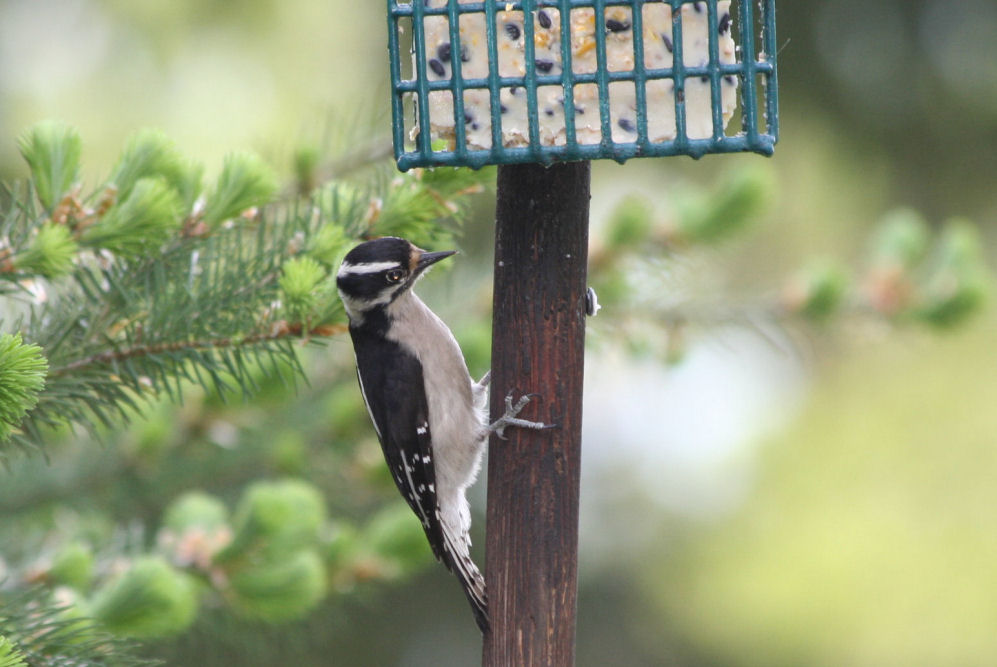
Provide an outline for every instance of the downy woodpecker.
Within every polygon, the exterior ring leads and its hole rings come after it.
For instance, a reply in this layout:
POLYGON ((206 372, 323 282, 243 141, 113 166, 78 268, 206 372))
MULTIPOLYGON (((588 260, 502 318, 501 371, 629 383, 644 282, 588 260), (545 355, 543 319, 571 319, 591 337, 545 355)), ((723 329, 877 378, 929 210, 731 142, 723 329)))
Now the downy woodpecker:
POLYGON ((337 286, 350 322, 361 392, 395 484, 422 524, 435 557, 459 578, 482 633, 488 629, 487 600, 484 579, 469 555, 471 514, 465 492, 476 479, 489 433, 495 431, 501 436, 506 426, 546 428, 543 424, 515 418, 530 397, 526 396, 513 406, 511 396, 506 397, 506 415, 489 426, 486 413, 489 373, 476 383, 470 376, 458 344, 448 327, 411 291, 414 283, 430 266, 457 251, 425 252, 402 238, 386 237, 359 244, 347 254, 337 274, 337 286))

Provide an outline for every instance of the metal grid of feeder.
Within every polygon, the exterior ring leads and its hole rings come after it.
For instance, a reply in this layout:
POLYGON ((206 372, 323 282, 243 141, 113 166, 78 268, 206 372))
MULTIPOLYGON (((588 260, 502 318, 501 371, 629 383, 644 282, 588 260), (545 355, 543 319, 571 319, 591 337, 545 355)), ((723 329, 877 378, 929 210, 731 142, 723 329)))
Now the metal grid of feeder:
POLYGON ((631 158, 750 151, 771 156, 778 134, 775 0, 719 0, 484 0, 388 0, 388 15, 394 151, 399 169, 442 165, 480 167, 488 164, 541 163, 609 158, 621 162, 631 158))

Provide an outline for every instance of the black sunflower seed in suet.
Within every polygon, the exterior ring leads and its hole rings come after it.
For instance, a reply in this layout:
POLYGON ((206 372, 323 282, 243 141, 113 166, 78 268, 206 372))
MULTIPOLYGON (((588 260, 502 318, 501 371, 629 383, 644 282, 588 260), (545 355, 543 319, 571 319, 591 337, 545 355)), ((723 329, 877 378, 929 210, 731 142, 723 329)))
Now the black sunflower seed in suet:
POLYGON ((519 26, 514 23, 505 23, 504 29, 507 34, 511 40, 518 40, 521 34, 519 26))
POLYGON ((545 29, 550 29, 552 25, 551 19, 548 14, 544 10, 539 10, 537 15, 537 19, 540 26, 545 29))
POLYGON ((438 60, 434 58, 429 60, 428 64, 430 68, 436 75, 441 77, 445 76, 446 72, 444 65, 438 60))
POLYGON ((729 30, 731 21, 731 17, 729 13, 725 13, 721 18, 718 25, 718 30, 720 35, 723 35, 729 30))
POLYGON ((550 60, 538 59, 535 62, 535 66, 538 71, 545 73, 549 73, 552 69, 554 65, 554 62, 550 60))
POLYGON ((614 19, 606 19, 606 27, 608 31, 616 33, 625 31, 630 29, 631 25, 629 22, 621 21, 614 19))

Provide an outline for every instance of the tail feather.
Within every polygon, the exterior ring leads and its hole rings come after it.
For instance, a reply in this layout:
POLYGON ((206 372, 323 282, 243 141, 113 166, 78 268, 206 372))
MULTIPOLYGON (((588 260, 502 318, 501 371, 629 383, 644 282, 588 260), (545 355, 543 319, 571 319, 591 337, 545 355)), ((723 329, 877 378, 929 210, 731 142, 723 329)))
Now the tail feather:
POLYGON ((471 605, 475 620, 482 633, 488 632, 489 627, 489 621, 487 609, 487 593, 484 578, 474 562, 470 557, 467 543, 463 541, 457 542, 452 536, 448 530, 444 527, 444 546, 446 554, 444 561, 448 569, 455 574, 460 581, 465 594, 471 605))

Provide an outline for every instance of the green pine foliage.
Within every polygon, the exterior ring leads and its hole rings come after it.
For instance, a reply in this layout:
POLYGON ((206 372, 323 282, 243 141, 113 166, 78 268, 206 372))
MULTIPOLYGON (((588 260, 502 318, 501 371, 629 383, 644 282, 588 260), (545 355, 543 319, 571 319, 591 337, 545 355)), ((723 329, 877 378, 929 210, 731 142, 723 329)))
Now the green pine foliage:
POLYGON ((206 493, 198 491, 191 491, 176 499, 167 510, 163 519, 163 529, 174 532, 179 534, 191 529, 210 531, 218 529, 226 525, 228 521, 228 511, 220 500, 206 493))
POLYGON ((23 656, 7 638, 0 636, 0 667, 27 667, 23 656))
POLYGON ((94 579, 96 558, 93 552, 87 544, 81 541, 70 541, 60 547, 54 556, 46 577, 54 584, 66 586, 80 592, 86 592, 94 579))
POLYGON ((645 198, 637 196, 628 196, 621 200, 614 209, 608 222, 608 227, 605 239, 606 248, 616 252, 626 249, 635 250, 649 238, 653 217, 653 209, 650 202, 645 198))
POLYGON ((929 263, 923 285, 920 303, 914 309, 914 317, 938 327, 949 327, 957 325, 979 310, 991 288, 983 257, 982 244, 975 226, 965 220, 956 219, 947 224, 938 241, 934 256, 929 263))
POLYGON ((373 198, 365 217, 367 228, 361 235, 366 237, 385 236, 399 236, 410 240, 420 247, 429 248, 449 247, 453 244, 456 227, 444 223, 467 212, 462 204, 469 195, 483 191, 482 181, 491 175, 491 170, 476 172, 467 169, 441 168, 434 170, 413 170, 411 177, 396 177, 384 185, 386 196, 373 198))
POLYGON ((160 556, 146 556, 136 560, 112 582, 99 591, 87 608, 88 614, 115 635, 131 637, 156 637, 175 634, 187 628, 194 620, 198 603, 198 592, 192 577, 176 569, 160 556))
POLYGON ((185 159, 167 137, 153 130, 140 131, 127 144, 106 182, 84 194, 78 187, 81 138, 72 128, 46 121, 26 132, 20 144, 32 176, 27 186, 10 188, 9 202, 0 213, 0 233, 10 242, 0 250, 0 291, 27 303, 27 315, 13 331, 40 349, 40 360, 49 362, 44 391, 33 389, 31 377, 19 370, 0 379, 10 399, 0 406, 0 461, 9 456, 12 443, 27 451, 44 441, 44 434, 70 423, 98 432, 140 411, 143 401, 165 394, 179 401, 185 384, 192 382, 224 396, 234 390, 249 395, 259 388, 258 368, 267 376, 285 378, 300 374, 293 342, 342 333, 345 319, 331 273, 354 241, 378 235, 400 234, 431 247, 443 238, 449 243, 456 226, 438 223, 460 217, 467 196, 481 190, 482 175, 453 169, 357 183, 338 181, 316 188, 309 198, 272 202, 278 190, 276 173, 255 154, 238 153, 228 156, 214 185, 203 191, 201 167, 185 159))
POLYGON ((22 155, 30 167, 33 183, 40 201, 46 209, 51 210, 74 185, 78 179, 82 148, 82 139, 75 129, 57 121, 45 121, 36 125, 20 138, 18 144, 22 155))
POLYGON ((175 235, 180 226, 180 199, 178 193, 164 180, 156 178, 142 178, 129 187, 127 195, 96 222, 84 230, 80 236, 81 243, 89 247, 103 249, 123 258, 140 257, 160 247, 170 238, 175 235))
MULTIPOLYGON (((56 605, 59 619, 87 638, 106 631, 116 636, 143 639, 171 637, 187 631, 204 608, 222 606, 240 618, 274 624, 300 620, 335 590, 349 590, 359 581, 393 580, 413 574, 433 560, 419 523, 400 500, 380 510, 363 523, 327 518, 327 498, 313 485, 297 478, 253 483, 243 493, 231 515, 222 500, 203 492, 184 493, 164 511, 156 538, 149 546, 109 551, 77 538, 62 544, 54 555, 28 568, 34 578, 53 587, 53 598, 45 605, 56 605)), ((13 632, 28 632, 28 628, 12 624, 13 632)), ((11 602, 0 596, 0 611, 11 602)))
POLYGON ((50 280, 63 277, 72 271, 74 260, 80 249, 67 226, 46 222, 40 226, 28 244, 9 260, 11 266, 16 267, 25 275, 36 275, 50 280))
POLYGON ((980 237, 974 225, 964 219, 954 219, 946 222, 934 237, 922 217, 914 211, 902 209, 886 215, 874 235, 866 283, 866 297, 871 307, 897 322, 910 321, 941 329, 961 324, 980 310, 991 290, 992 276, 986 264, 980 237))
POLYGON ((359 543, 375 555, 383 572, 388 576, 397 577, 406 575, 425 564, 429 559, 430 554, 427 548, 423 531, 418 522, 409 521, 407 505, 397 504, 385 508, 373 517, 360 535, 359 543))
POLYGON ((757 220, 769 205, 775 191, 775 184, 769 170, 756 168, 733 171, 713 192, 687 197, 681 201, 677 227, 672 235, 675 240, 687 243, 715 243, 735 235, 757 220))
POLYGON ((349 241, 343 228, 335 224, 326 224, 318 228, 310 238, 305 251, 308 257, 322 264, 329 269, 337 267, 339 263, 349 248, 349 241))
POLYGON ((299 550, 280 560, 268 560, 253 567, 235 572, 230 580, 229 601, 235 611, 245 617, 262 620, 271 623, 280 623, 301 618, 321 601, 327 590, 327 578, 325 566, 320 557, 314 550, 299 550))
POLYGON ((261 482, 248 487, 235 514, 232 540, 216 557, 217 562, 250 559, 262 555, 266 557, 275 552, 285 553, 317 543, 320 529, 326 521, 324 501, 320 493, 311 486, 298 480, 291 479, 271 483, 261 482))
POLYGON ((317 261, 306 254, 302 256, 292 258, 286 261, 282 267, 282 274, 278 283, 285 298, 284 304, 291 318, 295 321, 307 322, 311 320, 311 316, 318 306, 321 298, 325 296, 329 304, 334 303, 334 297, 330 292, 319 289, 327 278, 327 269, 317 261))
POLYGON ((923 260, 927 253, 931 242, 931 233, 928 223, 917 211, 907 208, 901 208, 890 212, 881 219, 872 238, 871 257, 874 264, 881 266, 894 265, 904 270, 910 270, 923 260))
POLYGON ((158 664, 152 661, 138 657, 136 647, 129 642, 111 634, 91 620, 74 615, 66 604, 43 587, 34 587, 15 593, 0 593, 0 665, 11 667, 26 665, 33 667, 63 667, 67 665, 86 665, 90 667, 126 667, 158 664))
MULTIPOLYGON (((345 333, 346 319, 335 291, 334 270, 353 243, 376 235, 403 234, 430 247, 442 239, 451 242, 471 194, 481 191, 485 175, 454 169, 435 176, 419 172, 387 181, 375 171, 367 179, 333 181, 309 189, 309 195, 279 200, 276 173, 255 155, 230 155, 213 185, 204 188, 203 169, 184 158, 164 134, 145 129, 130 140, 106 180, 85 192, 79 182, 81 141, 73 129, 47 122, 29 130, 21 143, 31 179, 5 188, 0 211, 0 298, 17 317, 4 321, 0 342, 0 460, 10 464, 15 451, 46 453, 72 429, 106 442, 137 415, 164 414, 163 400, 222 406, 231 395, 264 395, 301 377, 301 344, 345 333)), ((384 537, 385 514, 328 518, 329 498, 302 478, 250 484, 232 510, 221 499, 204 492, 179 493, 156 521, 151 540, 124 539, 102 521, 40 548, 28 539, 7 588, 21 590, 38 581, 47 587, 31 591, 35 616, 19 613, 18 599, 0 593, 0 635, 10 640, 1 658, 33 664, 134 664, 127 647, 108 636, 157 639, 186 632, 208 606, 254 622, 287 623, 306 615, 335 591, 345 595, 363 583, 390 580, 415 572, 432 560, 416 519, 400 544, 384 537), (44 646, 34 630, 52 623, 44 646)), ((134 429, 134 440, 108 468, 86 454, 65 472, 42 468, 37 478, 54 474, 51 485, 32 483, 31 494, 42 499, 123 467, 153 465, 168 472, 175 463, 163 444, 173 425, 145 417, 134 429)), ((274 449, 274 467, 301 475, 307 468, 299 438, 274 449)), ((12 479, 0 503, 16 497, 19 479, 12 479)), ((349 426, 362 413, 351 391, 349 426)), ((364 478, 377 485, 391 486, 382 473, 364 478)), ((399 526, 408 509, 391 506, 399 526)))
POLYGON ((825 258, 814 261, 797 275, 787 288, 786 307, 813 321, 822 322, 826 321, 836 314, 843 305, 849 288, 851 279, 848 269, 835 260, 825 258))
POLYGON ((656 355, 668 364, 682 361, 687 328, 723 325, 755 327, 757 322, 818 325, 822 331, 847 319, 872 318, 894 326, 919 325, 939 330, 960 325, 981 311, 992 289, 993 276, 987 266, 977 228, 968 221, 956 219, 945 223, 937 233, 918 212, 903 207, 887 213, 872 227, 865 266, 852 266, 845 260, 829 256, 809 260, 778 289, 763 297, 747 297, 742 293, 728 293, 711 285, 711 295, 697 295, 696 277, 683 274, 681 267, 687 256, 706 261, 760 222, 773 200, 774 182, 764 166, 728 172, 714 189, 684 188, 669 211, 658 211, 646 197, 626 194, 610 212, 603 234, 594 243, 589 255, 590 279, 612 321, 606 325, 631 353, 656 355))
POLYGON ((249 153, 237 153, 227 157, 217 182, 207 200, 203 216, 205 223, 212 227, 237 216, 250 209, 268 203, 277 189, 277 178, 272 169, 257 156, 249 153))
POLYGON ((129 140, 109 178, 109 183, 115 186, 119 199, 126 199, 141 179, 162 178, 179 194, 190 195, 186 190, 190 177, 184 159, 170 139, 159 130, 141 130, 129 140))
POLYGON ((39 346, 30 344, 24 344, 20 334, 0 334, 0 440, 8 439, 13 431, 21 422, 26 414, 35 407, 38 402, 40 393, 44 387, 48 364, 39 346))
MULTIPOLYGON (((40 467, 0 489, 0 509, 93 493, 115 479, 146 491, 141 530, 132 533, 118 525, 131 517, 79 515, 61 539, 35 536, 13 557, 9 589, 30 592, 35 615, 20 612, 21 600, 0 592, 0 661, 48 664, 40 655, 80 660, 85 664, 132 664, 128 648, 105 635, 153 640, 194 632, 210 613, 230 614, 238 623, 290 624, 345 596, 369 594, 372 585, 408 577, 433 561, 421 527, 395 493, 365 418, 362 403, 346 372, 289 402, 285 395, 308 366, 306 343, 342 335, 347 322, 335 290, 335 271, 344 254, 360 239, 399 234, 428 249, 452 248, 472 195, 482 191, 491 173, 447 168, 318 181, 325 169, 320 152, 305 150, 295 157, 296 186, 281 189, 274 171, 255 155, 230 155, 213 183, 161 133, 145 129, 130 140, 105 181, 85 192, 80 185, 81 141, 73 129, 47 122, 27 131, 20 144, 31 178, 7 188, 0 213, 0 294, 12 315, 0 332, 0 459, 8 463, 17 450, 50 452, 72 433, 83 436, 58 472, 40 467), (265 417, 236 417, 226 400, 255 396, 265 417), (238 419, 268 421, 258 437, 238 419), (216 450, 238 444, 219 467, 216 450), (318 476, 336 481, 320 490, 318 476), (227 437, 219 422, 239 432, 227 437)), ((872 235, 871 250, 863 267, 832 257, 808 263, 781 288, 742 306, 735 295, 704 304, 661 296, 691 291, 670 268, 678 256, 706 256, 732 244, 763 219, 775 192, 769 172, 750 169, 732 172, 713 189, 688 188, 671 210, 658 210, 654 201, 627 195, 613 211, 590 253, 591 280, 606 308, 592 329, 611 329, 632 351, 659 353, 669 364, 682 360, 686 327, 746 322, 759 317, 829 327, 846 317, 871 317, 896 325, 916 323, 938 329, 958 325, 980 309, 991 283, 974 228, 963 221, 948 222, 937 234, 910 210, 887 215, 872 235)), ((460 336, 469 355, 487 356, 487 330, 475 346, 473 333, 460 336)))

